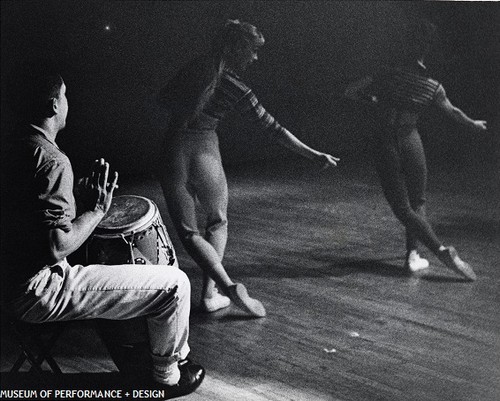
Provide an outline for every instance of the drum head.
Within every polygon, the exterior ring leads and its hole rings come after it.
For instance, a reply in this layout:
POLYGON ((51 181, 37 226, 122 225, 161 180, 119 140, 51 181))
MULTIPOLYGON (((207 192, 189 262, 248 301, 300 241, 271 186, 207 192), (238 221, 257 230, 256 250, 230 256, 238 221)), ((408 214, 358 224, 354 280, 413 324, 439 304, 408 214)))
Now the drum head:
POLYGON ((130 233, 140 231, 149 225, 156 215, 156 207, 154 203, 148 199, 143 197, 131 195, 118 196, 113 198, 111 206, 109 210, 97 227, 95 231, 96 236, 102 235, 106 236, 123 234, 126 235, 130 233))

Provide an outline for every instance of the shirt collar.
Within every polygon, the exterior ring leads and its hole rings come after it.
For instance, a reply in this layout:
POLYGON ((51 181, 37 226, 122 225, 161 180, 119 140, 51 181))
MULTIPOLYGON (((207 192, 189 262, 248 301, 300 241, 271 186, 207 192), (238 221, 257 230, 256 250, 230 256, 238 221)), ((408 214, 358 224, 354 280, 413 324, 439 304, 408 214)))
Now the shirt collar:
POLYGON ((51 139, 47 132, 47 131, 36 125, 31 123, 30 126, 35 129, 42 133, 44 137, 44 138, 57 147, 59 146, 55 143, 55 141, 51 139))

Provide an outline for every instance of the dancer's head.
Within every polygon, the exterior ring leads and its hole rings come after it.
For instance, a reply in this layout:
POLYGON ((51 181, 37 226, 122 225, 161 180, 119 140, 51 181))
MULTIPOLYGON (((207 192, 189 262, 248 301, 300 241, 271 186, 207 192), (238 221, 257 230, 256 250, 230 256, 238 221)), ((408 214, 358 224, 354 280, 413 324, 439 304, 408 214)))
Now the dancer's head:
POLYGON ((243 73, 250 64, 257 59, 257 51, 264 43, 264 38, 254 25, 236 20, 227 20, 223 26, 217 31, 212 41, 211 48, 208 55, 210 63, 206 63, 206 71, 201 71, 191 82, 195 91, 184 91, 187 98, 185 103, 194 105, 193 110, 185 110, 187 115, 191 118, 199 113, 205 106, 213 95, 218 84, 226 67, 228 67, 237 73, 243 73))
POLYGON ((437 26, 427 20, 418 20, 409 25, 405 35, 406 43, 406 53, 407 59, 415 61, 415 60, 423 62, 424 58, 428 54, 436 40, 437 26))
POLYGON ((242 22, 238 20, 228 20, 216 34, 212 42, 212 50, 213 54, 222 59, 229 67, 237 72, 243 72, 253 61, 257 60, 257 52, 260 47, 264 45, 264 37, 256 27, 246 22, 242 22))

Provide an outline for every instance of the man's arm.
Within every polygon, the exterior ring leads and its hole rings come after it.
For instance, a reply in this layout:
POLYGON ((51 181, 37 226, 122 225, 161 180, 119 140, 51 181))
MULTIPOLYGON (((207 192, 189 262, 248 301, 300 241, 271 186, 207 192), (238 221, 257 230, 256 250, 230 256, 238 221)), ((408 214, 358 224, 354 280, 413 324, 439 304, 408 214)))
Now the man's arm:
POLYGON ((59 228, 49 229, 49 243, 52 260, 55 263, 65 258, 77 250, 92 233, 102 219, 105 214, 101 211, 87 211, 75 219, 72 224, 70 231, 66 232, 59 228))
POLYGON ((104 216, 110 207, 114 189, 117 187, 118 174, 115 171, 112 183, 108 183, 109 165, 104 159, 99 159, 95 164, 91 177, 86 179, 83 185, 86 198, 85 206, 88 210, 84 212, 73 221, 69 230, 64 230, 60 228, 53 228, 49 230, 48 235, 50 252, 54 262, 55 263, 68 256, 79 248, 92 233, 104 216))

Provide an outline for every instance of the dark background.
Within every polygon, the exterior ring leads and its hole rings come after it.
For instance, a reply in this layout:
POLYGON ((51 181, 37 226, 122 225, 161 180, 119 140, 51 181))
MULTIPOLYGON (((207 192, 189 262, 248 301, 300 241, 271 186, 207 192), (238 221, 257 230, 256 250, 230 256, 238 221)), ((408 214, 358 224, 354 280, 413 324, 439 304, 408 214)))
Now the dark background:
MULTIPOLYGON (((253 65, 244 78, 268 110, 286 127, 306 143, 342 158, 342 167, 359 162, 368 163, 373 122, 369 109, 343 99, 341 94, 349 81, 373 70, 375 66, 394 57, 402 50, 401 29, 408 21, 424 16, 438 24, 440 40, 427 62, 433 76, 443 84, 450 99, 472 117, 488 120, 490 131, 483 134, 472 134, 435 113, 430 113, 422 122, 422 131, 430 162, 464 165, 491 162, 498 167, 499 152, 500 10, 498 3, 479 2, 368 2, 304 1, 46 1, 1 1, 2 135, 14 126, 5 90, 10 71, 29 56, 45 56, 60 62, 68 89, 70 109, 67 128, 58 138, 58 143, 69 155, 78 174, 88 167, 93 159, 103 155, 123 176, 147 173, 156 162, 157 150, 168 121, 167 114, 154 102, 157 92, 184 62, 205 50, 215 29, 228 18, 238 18, 255 24, 264 34, 267 43, 259 54, 259 62, 253 65)), ((265 159, 273 161, 283 157, 295 157, 272 142, 233 113, 220 127, 221 149, 226 164, 265 159)))

